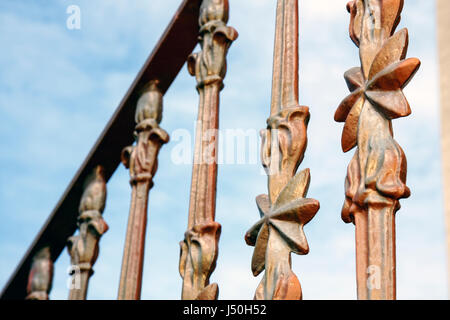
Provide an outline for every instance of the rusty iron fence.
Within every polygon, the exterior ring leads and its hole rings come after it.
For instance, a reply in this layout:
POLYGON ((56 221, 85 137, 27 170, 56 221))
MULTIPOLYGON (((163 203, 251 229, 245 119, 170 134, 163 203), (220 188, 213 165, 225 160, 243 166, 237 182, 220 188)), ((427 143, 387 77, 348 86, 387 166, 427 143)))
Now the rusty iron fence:
MULTIPOLYGON (((227 25, 229 14, 229 0, 184 0, 115 112, 1 293, 1 299, 48 299, 52 284, 53 264, 67 246, 70 255, 74 277, 78 276, 79 286, 69 291, 69 300, 86 300, 89 280, 98 255, 101 236, 109 229, 102 215, 106 200, 107 182, 121 163, 130 170, 131 200, 118 296, 120 300, 140 300, 149 195, 157 169, 159 149, 169 142, 169 134, 159 126, 162 117, 164 95, 186 62, 190 74, 196 78, 199 103, 187 230, 182 242, 179 268, 183 283, 181 299, 213 300, 218 298, 218 284, 210 283, 209 279, 216 266, 221 226, 215 219, 217 172, 217 136, 204 137, 209 131, 218 129, 220 96, 227 69, 226 59, 228 50, 238 36, 237 30, 227 25), (198 43, 201 49, 198 53, 191 54, 198 43)), ((358 299, 396 299, 395 248, 395 212, 400 209, 399 200, 408 197, 410 192, 406 184, 406 159, 401 148, 393 138, 391 120, 409 115, 411 111, 402 90, 420 67, 420 60, 413 58, 406 59, 409 32, 405 29, 396 32, 403 6, 403 0, 353 0, 347 5, 350 16, 350 36, 360 52, 361 66, 348 71, 344 76, 351 93, 339 106, 335 115, 335 121, 345 122, 342 137, 343 152, 357 148, 348 169, 342 218, 347 223, 354 223, 356 228, 356 254, 358 299), (373 272, 380 273, 380 285, 372 286, 370 277, 373 272)), ((305 255, 310 250, 303 228, 319 210, 320 202, 307 196, 310 179, 310 169, 297 171, 303 159, 307 143, 307 127, 310 117, 309 108, 299 104, 298 61, 298 0, 277 0, 271 108, 266 128, 261 132, 262 144, 261 159, 268 176, 268 194, 258 196, 256 200, 261 219, 244 235, 247 244, 254 247, 252 270, 255 277, 264 271, 264 276, 255 293, 255 299, 294 300, 302 299, 301 283, 291 268, 291 253, 305 255)))

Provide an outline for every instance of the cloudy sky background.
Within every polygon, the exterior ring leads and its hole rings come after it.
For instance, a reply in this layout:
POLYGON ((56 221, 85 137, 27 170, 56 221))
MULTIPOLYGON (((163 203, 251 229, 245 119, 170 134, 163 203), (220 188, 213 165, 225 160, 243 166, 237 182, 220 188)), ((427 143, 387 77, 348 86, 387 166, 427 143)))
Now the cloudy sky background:
MULTIPOLYGON (((34 1, 2 0, 0 4, 0 148, 0 287, 3 287, 102 130, 180 4, 181 0, 109 0, 34 1), (81 30, 66 29, 66 8, 73 3, 81 8, 81 30)), ((293 269, 301 281, 305 299, 356 299, 354 244, 354 227, 343 223, 340 217, 346 169, 353 153, 343 154, 340 147, 342 125, 333 121, 335 109, 348 92, 342 75, 349 68, 359 65, 358 50, 348 38, 349 17, 345 8, 347 0, 301 0, 300 8, 300 103, 310 106, 309 142, 302 168, 310 168, 313 176, 308 196, 321 201, 321 210, 305 229, 311 249, 308 256, 293 256, 293 269)), ((411 117, 394 121, 395 136, 408 157, 408 184, 412 191, 412 198, 402 201, 402 209, 397 215, 397 266, 399 299, 447 299, 445 231, 441 188, 439 102, 434 1, 406 0, 401 27, 408 27, 410 32, 410 56, 422 59, 422 68, 405 91, 413 110, 411 117)), ((275 0, 230 0, 231 14, 229 24, 239 30, 240 36, 230 49, 226 87, 222 94, 220 120, 222 129, 262 129, 269 114, 275 11, 275 0)), ((173 141, 160 152, 160 165, 150 199, 142 299, 179 299, 181 290, 181 279, 178 273, 179 243, 186 229, 191 172, 191 164, 174 165, 171 160, 171 154, 178 141, 173 141)), ((217 219, 222 225, 218 265, 210 280, 220 283, 220 299, 251 299, 261 278, 254 278, 249 267, 253 249, 246 245, 243 238, 246 231, 259 217, 254 201, 256 195, 267 192, 266 177, 262 172, 258 155, 258 164, 223 165, 219 168, 217 204, 217 219)), ((126 169, 120 166, 108 184, 108 198, 104 216, 111 229, 101 239, 101 252, 90 282, 88 299, 116 299, 130 198, 129 178, 126 169)), ((193 132, 198 100, 194 80, 184 67, 165 97, 164 116, 161 126, 171 133, 180 128, 193 132)), ((51 299, 66 299, 69 259, 65 250, 55 265, 55 276, 51 299)))

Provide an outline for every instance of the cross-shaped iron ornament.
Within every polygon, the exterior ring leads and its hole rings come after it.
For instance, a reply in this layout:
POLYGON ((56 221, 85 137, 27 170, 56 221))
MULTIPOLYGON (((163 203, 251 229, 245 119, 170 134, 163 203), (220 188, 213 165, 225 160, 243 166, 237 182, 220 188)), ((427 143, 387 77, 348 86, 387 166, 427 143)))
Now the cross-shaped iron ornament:
MULTIPOLYGON (((321 206, 317 200, 305 198, 309 187, 310 179, 310 172, 308 168, 296 174, 282 190, 273 205, 270 204, 269 196, 264 194, 257 197, 256 201, 260 212, 261 218, 247 233, 245 237, 247 244, 255 247, 252 262, 252 269, 254 276, 258 276, 265 268, 267 272, 263 281, 272 289, 260 298, 269 299, 268 293, 272 292, 275 300, 282 291, 289 291, 290 281, 286 282, 271 283, 271 278, 275 278, 277 274, 270 274, 281 272, 283 278, 290 278, 296 284, 300 285, 295 275, 291 272, 290 253, 293 252, 297 254, 304 255, 309 252, 309 247, 303 228, 316 214, 321 206), (274 248, 278 248, 277 254, 281 259, 274 257, 275 252, 270 251, 274 248)), ((300 297, 295 297, 283 295, 286 298, 301 298, 301 288, 300 291, 300 297)))

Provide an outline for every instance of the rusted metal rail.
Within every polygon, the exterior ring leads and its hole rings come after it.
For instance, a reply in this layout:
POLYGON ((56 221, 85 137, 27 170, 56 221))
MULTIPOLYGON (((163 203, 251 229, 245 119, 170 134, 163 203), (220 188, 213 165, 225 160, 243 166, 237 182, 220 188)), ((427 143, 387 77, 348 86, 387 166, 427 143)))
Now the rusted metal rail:
MULTIPOLYGON (((106 185, 121 160, 130 171, 132 195, 118 297, 122 300, 140 299, 149 191, 152 187, 160 149, 170 138, 160 126, 163 97, 184 64, 188 60, 188 71, 196 78, 199 97, 199 107, 191 190, 188 227, 182 242, 179 268, 183 281, 182 299, 214 300, 218 298, 218 284, 208 282, 216 264, 221 226, 215 219, 215 212, 220 91, 226 74, 226 58, 229 47, 238 36, 236 30, 227 25, 229 9, 228 0, 184 0, 152 53, 145 63, 112 117, 0 295, 0 299, 48 299, 52 284, 54 263, 67 245, 73 266, 80 272, 80 286, 70 291, 69 300, 82 300, 86 298, 88 285, 98 253, 100 237, 108 228, 102 216, 106 200, 106 185), (201 52, 190 55, 197 43, 201 46, 201 52), (78 227, 80 233, 73 237, 78 227)), ((406 156, 393 137, 392 120, 410 115, 411 109, 402 91, 420 67, 420 61, 415 58, 406 59, 408 44, 407 28, 396 32, 405 0, 352 0, 347 4, 350 15, 350 37, 359 49, 361 66, 349 70, 344 76, 351 94, 341 103, 335 114, 335 121, 345 122, 342 137, 342 148, 344 152, 357 148, 348 168, 342 220, 355 225, 356 241, 356 274, 358 299, 390 300, 396 297, 395 215, 400 208, 400 199, 409 197, 410 191, 406 184, 406 156)), ((244 236, 247 244, 255 247, 252 262, 252 271, 255 276, 265 272, 253 298, 260 300, 302 300, 301 285, 291 266, 291 253, 306 255, 309 249, 303 228, 318 212, 320 205, 317 200, 306 198, 310 180, 309 168, 297 173, 306 151, 309 107, 299 105, 298 84, 298 0, 277 0, 277 9, 271 110, 266 129, 261 132, 262 140, 261 157, 268 176, 268 194, 258 196, 256 200, 261 218, 244 236)))
POLYGON ((203 0, 200 10, 200 29, 199 40, 202 51, 189 56, 188 65, 190 74, 196 77, 199 96, 199 106, 195 145, 188 223, 188 229, 185 233, 185 240, 180 242, 181 250, 179 270, 183 280, 182 299, 187 300, 197 299, 204 300, 213 300, 218 298, 218 285, 209 283, 210 274, 214 271, 218 254, 218 245, 221 229, 221 225, 215 221, 218 147, 219 110, 220 91, 224 88, 223 81, 227 71, 226 58, 229 47, 239 35, 235 29, 227 25, 229 14, 229 0, 203 0))
POLYGON ((50 250, 51 261, 55 261, 67 245, 68 238, 73 235, 77 228, 78 209, 82 195, 84 191, 83 185, 89 174, 100 164, 104 169, 104 177, 106 182, 108 181, 120 163, 122 150, 133 143, 133 132, 135 128, 134 116, 139 94, 148 83, 153 80, 159 80, 159 88, 163 95, 168 89, 185 63, 188 57, 197 44, 199 29, 198 23, 201 0, 184 0, 180 6, 159 41, 135 79, 115 112, 74 177, 25 255, 2 291, 0 299, 24 299, 27 295, 27 282, 34 257, 47 246, 50 250))
POLYGON ((450 292, 450 19, 447 18, 450 16, 450 2, 447 0, 437 0, 437 7, 438 37, 438 43, 440 67, 440 94, 441 126, 441 132, 442 164, 444 203, 446 225, 447 265, 447 270, 448 292, 450 292))

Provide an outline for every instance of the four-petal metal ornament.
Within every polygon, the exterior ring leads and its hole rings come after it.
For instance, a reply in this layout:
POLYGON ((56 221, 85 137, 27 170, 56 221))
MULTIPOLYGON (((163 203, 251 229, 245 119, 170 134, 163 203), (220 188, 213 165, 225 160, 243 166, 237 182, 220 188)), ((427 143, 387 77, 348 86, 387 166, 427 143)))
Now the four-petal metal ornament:
MULTIPOLYGON (((259 275, 265 268, 268 272, 270 268, 265 264, 276 263, 283 261, 287 261, 290 265, 290 252, 302 255, 309 253, 309 248, 303 228, 315 215, 321 206, 317 200, 305 198, 309 187, 310 179, 310 173, 308 168, 295 175, 283 189, 271 207, 268 195, 259 195, 256 200, 261 216, 261 220, 254 225, 247 233, 245 237, 247 244, 255 247, 252 262, 252 271, 255 276, 259 275), (283 248, 285 259, 277 259, 274 261, 269 257, 271 253, 268 247, 277 246, 283 248)), ((287 270, 292 277, 289 264, 283 268, 277 268, 287 270)), ((276 283, 274 283, 274 292, 277 292, 276 283)))

